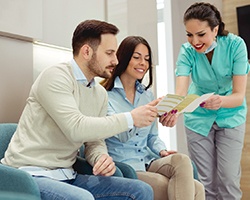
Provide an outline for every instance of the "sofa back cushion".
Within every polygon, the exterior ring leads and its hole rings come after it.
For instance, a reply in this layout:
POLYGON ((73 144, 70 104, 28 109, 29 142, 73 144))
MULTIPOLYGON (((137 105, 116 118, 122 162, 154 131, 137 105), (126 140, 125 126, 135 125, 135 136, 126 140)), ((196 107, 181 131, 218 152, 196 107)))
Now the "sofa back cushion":
POLYGON ((1 160, 4 156, 4 154, 8 147, 10 141, 15 131, 16 131, 17 125, 16 123, 0 123, 0 158, 1 160))

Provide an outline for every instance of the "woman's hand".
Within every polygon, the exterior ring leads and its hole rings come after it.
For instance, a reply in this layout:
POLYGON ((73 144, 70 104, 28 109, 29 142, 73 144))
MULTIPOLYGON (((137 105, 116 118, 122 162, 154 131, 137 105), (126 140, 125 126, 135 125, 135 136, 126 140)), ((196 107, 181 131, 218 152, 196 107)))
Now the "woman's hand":
POLYGON ((172 150, 166 151, 168 150, 161 150, 159 154, 161 158, 162 157, 165 157, 169 155, 177 153, 177 151, 172 150))
POLYGON ((172 127, 176 125, 178 117, 178 113, 177 115, 175 110, 173 110, 168 113, 163 114, 160 118, 159 121, 162 125, 168 127, 172 127))
POLYGON ((212 95, 212 96, 202 103, 201 102, 200 106, 207 109, 215 110, 219 110, 217 109, 221 108, 222 104, 222 100, 220 95, 212 95))

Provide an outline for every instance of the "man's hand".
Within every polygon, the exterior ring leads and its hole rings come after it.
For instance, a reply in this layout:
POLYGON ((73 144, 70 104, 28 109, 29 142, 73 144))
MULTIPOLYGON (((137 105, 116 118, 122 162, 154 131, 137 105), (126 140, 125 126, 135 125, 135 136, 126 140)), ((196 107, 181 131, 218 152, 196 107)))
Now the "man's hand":
POLYGON ((110 176, 114 174, 116 170, 116 167, 114 162, 113 161, 112 157, 110 157, 110 156, 106 154, 102 154, 101 156, 95 164, 93 168, 93 174, 95 175, 110 176))
POLYGON ((154 101, 146 105, 138 107, 131 111, 132 119, 133 117, 134 125, 137 127, 143 127, 148 126, 154 121, 157 116, 157 110, 155 106, 157 101, 155 99, 154 101))

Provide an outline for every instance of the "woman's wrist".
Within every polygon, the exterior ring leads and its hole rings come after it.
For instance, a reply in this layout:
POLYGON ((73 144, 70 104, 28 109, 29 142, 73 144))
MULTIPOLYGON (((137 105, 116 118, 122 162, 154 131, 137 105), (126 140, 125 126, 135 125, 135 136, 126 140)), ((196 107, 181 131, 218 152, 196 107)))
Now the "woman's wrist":
POLYGON ((167 151, 167 149, 164 149, 160 151, 159 154, 161 157, 162 155, 160 154, 164 151, 168 152, 167 151))

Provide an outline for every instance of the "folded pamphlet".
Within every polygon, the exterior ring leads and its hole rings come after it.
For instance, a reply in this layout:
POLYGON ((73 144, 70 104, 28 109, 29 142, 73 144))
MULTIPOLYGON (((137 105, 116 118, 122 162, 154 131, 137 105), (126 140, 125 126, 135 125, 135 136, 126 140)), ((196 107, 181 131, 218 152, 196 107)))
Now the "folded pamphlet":
POLYGON ((170 112, 172 110, 177 110, 177 113, 192 112, 203 102, 215 93, 206 93, 208 94, 204 94, 201 96, 194 94, 190 94, 186 96, 182 96, 173 94, 168 94, 165 96, 163 98, 157 105, 158 113, 161 117, 162 114, 170 112))

